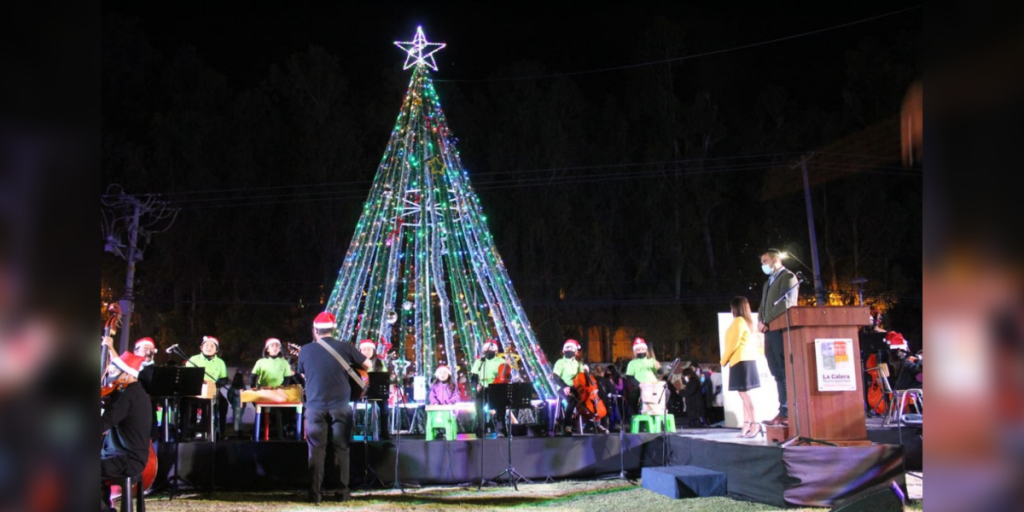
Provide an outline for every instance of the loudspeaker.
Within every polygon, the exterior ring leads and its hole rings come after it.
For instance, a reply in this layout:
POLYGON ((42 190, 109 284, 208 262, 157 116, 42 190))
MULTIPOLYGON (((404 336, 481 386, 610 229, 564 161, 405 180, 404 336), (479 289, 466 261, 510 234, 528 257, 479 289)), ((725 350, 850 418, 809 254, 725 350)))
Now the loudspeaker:
POLYGON ((903 501, 898 493, 891 488, 874 491, 856 496, 839 504, 835 507, 831 509, 831 512, 901 512, 905 510, 903 501))

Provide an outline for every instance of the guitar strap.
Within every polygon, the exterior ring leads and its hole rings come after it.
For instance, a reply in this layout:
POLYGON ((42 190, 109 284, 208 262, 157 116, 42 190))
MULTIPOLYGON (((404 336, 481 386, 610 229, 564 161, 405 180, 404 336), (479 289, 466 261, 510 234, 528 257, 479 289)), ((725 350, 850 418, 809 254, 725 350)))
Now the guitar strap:
POLYGON ((340 355, 327 343, 320 338, 315 341, 319 344, 333 356, 346 371, 352 379, 358 384, 360 388, 365 390, 366 384, 362 379, 340 355))

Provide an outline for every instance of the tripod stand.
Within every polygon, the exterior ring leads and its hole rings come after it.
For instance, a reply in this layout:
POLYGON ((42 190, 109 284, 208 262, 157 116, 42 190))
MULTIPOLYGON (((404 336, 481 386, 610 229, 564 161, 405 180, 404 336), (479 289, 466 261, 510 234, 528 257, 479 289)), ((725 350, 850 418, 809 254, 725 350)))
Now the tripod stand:
MULTIPOLYGON (((667 415, 668 407, 667 400, 665 400, 665 405, 662 412, 662 439, 663 465, 667 467, 668 455, 667 426, 668 428, 667 415)), ((675 371, 680 363, 680 359, 676 358, 673 362, 663 381, 665 385, 662 389, 657 403, 661 404, 664 398, 670 384, 667 379, 676 372, 675 371)))
MULTIPOLYGON (((831 446, 836 446, 835 444, 802 436, 800 434, 799 408, 794 397, 788 397, 788 405, 792 406, 794 419, 796 426, 795 435, 779 444, 779 446, 785 448, 795 444, 805 444, 816 443, 831 446)), ((785 366, 787 386, 795 379, 795 375, 789 375, 793 370, 793 350, 790 320, 790 315, 789 306, 786 309, 786 336, 788 360, 785 366)), ((796 272, 797 282, 788 290, 777 299, 773 305, 777 305, 781 301, 786 299, 789 293, 793 290, 798 288, 805 279, 801 272, 796 272)))
POLYGON ((492 384, 488 389, 488 397, 490 402, 497 402, 505 407, 505 424, 507 431, 508 453, 508 466, 494 479, 497 480, 506 475, 511 485, 518 491, 517 482, 522 481, 529 483, 533 482, 517 472, 512 464, 512 446, 511 409, 516 408, 530 407, 530 394, 532 390, 532 385, 528 383, 509 383, 507 384, 492 384))
POLYGON ((624 436, 625 424, 622 414, 625 398, 623 394, 609 394, 608 396, 613 399, 618 401, 619 415, 619 422, 620 466, 620 472, 616 475, 604 478, 606 480, 610 480, 619 479, 624 480, 632 484, 636 484, 635 480, 628 477, 625 471, 624 466, 625 438, 624 436))
MULTIPOLYGON (((400 407, 396 400, 395 406, 391 410, 392 420, 398 419, 392 423, 397 423, 394 429, 396 435, 395 442, 395 481, 391 489, 399 489, 404 495, 405 491, 400 480, 399 466, 401 437, 402 427, 402 413, 401 411, 404 407, 400 407)), ((398 386, 397 391, 398 395, 401 399, 403 406, 408 406, 405 390, 398 386)), ((410 423, 410 431, 416 419, 417 409, 410 423)), ((409 484, 412 487, 419 487, 414 485, 409 484)))

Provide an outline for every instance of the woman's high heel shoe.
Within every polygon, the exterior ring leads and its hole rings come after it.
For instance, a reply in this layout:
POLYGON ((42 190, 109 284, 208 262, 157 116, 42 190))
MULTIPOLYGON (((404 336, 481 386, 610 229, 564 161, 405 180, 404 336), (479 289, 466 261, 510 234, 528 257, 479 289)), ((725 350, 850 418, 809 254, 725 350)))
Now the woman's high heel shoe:
POLYGON ((740 433, 735 436, 738 438, 747 438, 748 429, 747 425, 748 425, 752 422, 744 422, 743 425, 744 425, 740 433))
POLYGON ((759 433, 762 437, 765 435, 764 426, 759 423, 750 422, 752 424, 757 426, 756 430, 752 430, 748 432, 748 434, 743 437, 750 438, 755 438, 759 433))

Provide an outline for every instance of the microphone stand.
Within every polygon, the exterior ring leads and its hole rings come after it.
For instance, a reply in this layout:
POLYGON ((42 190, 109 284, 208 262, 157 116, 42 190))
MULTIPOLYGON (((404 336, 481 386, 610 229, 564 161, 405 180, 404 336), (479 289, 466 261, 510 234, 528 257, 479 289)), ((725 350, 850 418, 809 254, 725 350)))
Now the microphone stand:
POLYGON ((623 394, 610 394, 609 397, 616 399, 618 402, 619 412, 618 410, 620 426, 619 430, 620 456, 620 474, 609 477, 603 478, 603 480, 614 480, 619 479, 624 480, 634 485, 636 484, 635 480, 629 478, 626 473, 624 467, 624 459, 625 443, 624 432, 625 428, 624 421, 622 417, 622 412, 624 408, 624 401, 625 399, 623 394))
MULTIPOLYGON (((795 397, 788 397, 788 405, 792 406, 796 428, 794 436, 779 444, 780 447, 785 448, 797 443, 817 443, 830 446, 837 446, 835 444, 802 436, 800 434, 799 408, 796 403, 795 397)), ((795 379, 795 368, 793 368, 793 348, 792 343, 789 306, 786 309, 786 334, 789 359, 786 367, 787 381, 794 383, 793 388, 794 392, 796 388, 795 381, 789 379, 795 379)), ((789 293, 798 287, 806 280, 800 272, 795 274, 797 278, 797 283, 776 300, 773 306, 786 299, 789 293)))

